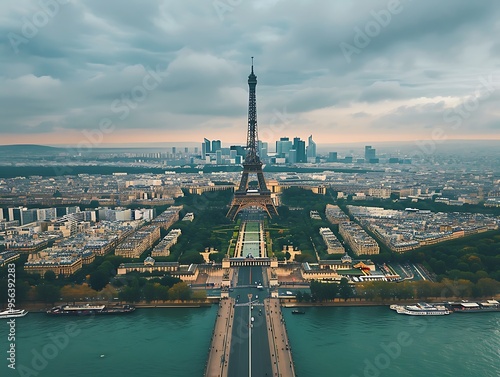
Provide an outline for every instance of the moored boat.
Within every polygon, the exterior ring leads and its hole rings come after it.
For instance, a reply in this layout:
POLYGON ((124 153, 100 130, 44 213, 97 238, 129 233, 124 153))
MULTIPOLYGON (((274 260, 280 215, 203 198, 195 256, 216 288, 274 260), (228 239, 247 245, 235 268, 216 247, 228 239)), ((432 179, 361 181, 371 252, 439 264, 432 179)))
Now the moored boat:
POLYGON ((413 305, 391 305, 389 309, 395 310, 399 314, 411 315, 415 316, 442 315, 447 315, 451 313, 449 309, 443 305, 439 304, 434 305, 426 303, 418 303, 413 305))
POLYGON ((135 307, 130 305, 108 307, 105 305, 94 305, 86 304, 84 305, 70 305, 58 306, 54 307, 47 311, 47 314, 57 316, 80 316, 101 315, 124 314, 131 313, 135 311, 135 307))
POLYGON ((29 313, 27 311, 23 309, 19 310, 15 309, 10 309, 8 310, 7 310, 0 312, 0 319, 5 319, 22 317, 29 313))
POLYGON ((491 312, 500 312, 500 303, 496 300, 488 300, 481 302, 470 302, 465 300, 460 302, 448 302, 447 305, 449 309, 455 313, 470 313, 491 312))

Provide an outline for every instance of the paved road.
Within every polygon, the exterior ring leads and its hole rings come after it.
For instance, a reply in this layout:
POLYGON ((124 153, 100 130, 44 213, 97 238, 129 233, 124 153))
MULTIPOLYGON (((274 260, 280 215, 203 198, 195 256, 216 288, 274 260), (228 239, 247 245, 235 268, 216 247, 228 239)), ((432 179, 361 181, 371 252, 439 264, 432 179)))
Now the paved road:
POLYGON ((239 267, 238 280, 238 285, 246 286, 239 289, 237 285, 230 295, 237 300, 239 304, 249 303, 248 294, 252 293, 252 301, 256 300, 256 295, 259 302, 249 311, 249 306, 236 306, 234 309, 234 317, 228 371, 228 377, 244 377, 248 376, 258 377, 273 376, 272 365, 269 347, 269 343, 267 331, 268 324, 267 324, 264 306, 259 305, 268 294, 266 289, 260 290, 255 287, 255 282, 263 282, 262 267, 239 267), (251 332, 251 376, 249 373, 249 329, 251 332), (254 320, 251 329, 249 317, 253 316, 254 320))

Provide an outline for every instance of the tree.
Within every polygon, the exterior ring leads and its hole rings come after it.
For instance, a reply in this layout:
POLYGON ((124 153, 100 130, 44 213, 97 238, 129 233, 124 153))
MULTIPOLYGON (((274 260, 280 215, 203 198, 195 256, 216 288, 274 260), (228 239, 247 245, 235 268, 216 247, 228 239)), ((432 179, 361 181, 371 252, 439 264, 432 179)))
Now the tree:
POLYGON ((223 258, 224 260, 225 255, 226 254, 222 253, 218 252, 220 253, 213 253, 209 255, 209 260, 214 262, 217 263, 222 263, 223 258))
POLYGON ((309 254, 296 254, 295 257, 295 261, 301 263, 309 262, 310 263, 314 263, 316 262, 316 258, 309 254))
POLYGON ((47 283, 43 283, 39 285, 38 285, 36 289, 36 297, 37 299, 46 303, 50 303, 52 304, 60 299, 60 288, 52 284, 47 283))
POLYGON ((119 292, 118 296, 120 300, 128 302, 135 302, 140 301, 141 293, 139 287, 127 287, 129 286, 125 287, 119 292))
POLYGON ((100 291, 101 290, 108 284, 109 280, 109 276, 102 270, 98 269, 90 275, 89 283, 92 289, 96 291, 100 291))
POLYGON ((207 298, 207 294, 205 290, 197 290, 192 293, 192 299, 199 300, 205 300, 207 298))
POLYGON ((380 298, 383 300, 394 298, 394 293, 392 290, 390 285, 391 283, 383 281, 379 281, 381 282, 376 282, 376 286, 378 290, 380 298))
POLYGON ((351 288, 347 279, 343 277, 340 282, 339 287, 339 291, 340 297, 344 299, 346 301, 353 295, 352 288, 351 288))
POLYGON ((161 285, 157 288, 157 296, 159 300, 168 300, 169 298, 169 287, 161 285))
POLYGON ((489 278, 480 278, 476 285, 478 289, 479 293, 482 297, 492 297, 496 295, 499 291, 500 289, 500 283, 497 281, 493 279, 489 278))
POLYGON ((181 279, 174 277, 173 277, 170 275, 166 275, 160 280, 160 284, 163 286, 171 288, 174 284, 181 282, 181 279))
MULTIPOLYGON (((16 302, 22 302, 27 300, 31 286, 25 281, 16 281, 16 302)), ((5 291, 7 294, 7 289, 5 291)))
POLYGON ((184 282, 174 284, 170 289, 169 292, 169 298, 172 300, 182 300, 182 301, 190 299, 192 294, 191 288, 184 282))
POLYGON ((416 287, 416 294, 417 298, 422 299, 426 299, 431 296, 432 292, 431 282, 423 280, 413 283, 416 287))
POLYGON ((53 283, 56 279, 56 275, 54 271, 50 270, 47 270, 44 275, 44 279, 46 282, 53 283))
POLYGON ((310 288, 312 297, 316 300, 320 302, 327 300, 334 300, 337 296, 338 292, 338 288, 339 288, 337 283, 322 283, 318 281, 312 280, 310 288))
POLYGON ((284 261, 285 259, 285 254, 283 252, 279 251, 277 252, 275 252, 274 255, 279 261, 284 261))
POLYGON ((31 273, 33 274, 28 274, 25 279, 25 281, 29 284, 34 286, 38 285, 41 281, 41 275, 38 273, 31 273))
POLYGON ((119 266, 120 264, 125 262, 126 259, 123 257, 115 255, 109 255, 107 256, 106 257, 106 262, 110 262, 113 266, 115 271, 119 266))
POLYGON ((113 275, 115 275, 115 266, 111 262, 107 260, 108 261, 104 261, 97 269, 102 271, 109 277, 113 275))
POLYGON ((149 302, 156 299, 157 295, 156 288, 154 284, 148 282, 143 288, 142 291, 144 297, 147 302, 149 302))
POLYGON ((358 286, 358 292, 361 298, 364 298, 369 301, 369 300, 373 300, 377 295, 377 291, 374 282, 365 282, 358 286))
POLYGON ((413 298, 413 286, 410 284, 412 283, 404 282, 393 286, 395 289, 395 294, 398 299, 408 299, 413 298))
POLYGON ((95 293, 86 283, 81 285, 66 285, 62 287, 60 293, 63 300, 70 301, 78 300, 84 297, 92 297, 95 293))
POLYGON ((444 261, 442 260, 440 260, 436 262, 433 269, 436 274, 440 275, 445 273, 446 271, 446 265, 444 261))
POLYGON ((193 264, 200 264, 204 263, 204 259, 202 255, 197 252, 195 253, 189 253, 184 255, 180 258, 179 259, 179 263, 182 264, 188 264, 186 265, 193 264))

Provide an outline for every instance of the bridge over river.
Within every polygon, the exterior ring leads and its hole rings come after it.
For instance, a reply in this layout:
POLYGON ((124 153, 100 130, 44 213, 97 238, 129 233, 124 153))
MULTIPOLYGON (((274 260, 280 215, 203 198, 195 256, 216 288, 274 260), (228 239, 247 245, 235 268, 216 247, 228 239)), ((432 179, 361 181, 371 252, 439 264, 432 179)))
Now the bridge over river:
POLYGON ((282 317, 280 304, 278 298, 269 298, 269 287, 257 288, 257 285, 263 281, 262 266, 253 267, 239 267, 238 282, 228 298, 221 299, 206 370, 205 377, 239 377, 246 376, 253 377, 276 376, 291 377, 295 376, 293 361, 284 322, 282 317))
POLYGON ((232 263, 230 268, 235 269, 237 281, 230 293, 228 298, 221 299, 205 373, 205 377, 255 377, 276 376, 295 377, 293 361, 285 326, 282 316, 280 304, 278 298, 271 298, 267 279, 263 274, 269 263, 250 263, 251 260, 256 262, 261 258, 267 258, 262 223, 256 222, 251 222, 249 227, 245 222, 242 226, 242 231, 249 234, 240 234, 238 238, 242 241, 240 253, 248 252, 251 256, 243 259, 241 254, 238 260, 247 259, 249 263, 232 263))

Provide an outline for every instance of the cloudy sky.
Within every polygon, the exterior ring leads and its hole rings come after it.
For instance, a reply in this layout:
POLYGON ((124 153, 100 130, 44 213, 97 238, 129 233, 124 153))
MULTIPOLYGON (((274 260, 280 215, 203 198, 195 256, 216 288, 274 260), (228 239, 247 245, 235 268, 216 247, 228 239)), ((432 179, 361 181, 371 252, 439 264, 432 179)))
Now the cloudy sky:
POLYGON ((201 141, 203 137, 222 140, 224 144, 245 141, 250 56, 255 56, 255 72, 258 78, 257 104, 260 139, 272 142, 282 136, 306 138, 311 133, 318 143, 443 139, 500 139, 500 8, 497 0, 365 0, 2 0, 0 6, 0 143, 76 144, 89 142, 96 146, 113 143, 201 141))

